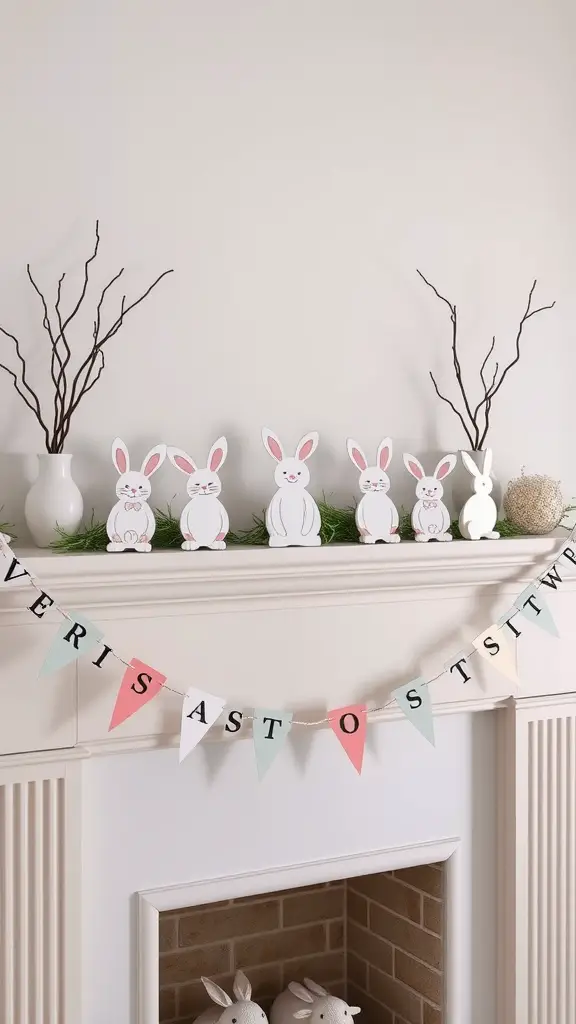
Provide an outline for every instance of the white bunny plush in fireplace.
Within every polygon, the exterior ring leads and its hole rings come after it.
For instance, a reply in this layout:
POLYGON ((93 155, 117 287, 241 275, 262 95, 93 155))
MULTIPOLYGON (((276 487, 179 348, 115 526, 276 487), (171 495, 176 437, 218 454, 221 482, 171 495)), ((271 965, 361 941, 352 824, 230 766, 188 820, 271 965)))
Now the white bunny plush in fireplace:
POLYGON ((233 991, 237 1001, 233 1002, 230 996, 218 985, 209 979, 202 977, 202 981, 210 998, 218 1005, 205 1011, 196 1019, 195 1024, 268 1024, 268 1019, 265 1013, 259 1005, 251 1000, 252 989, 249 981, 242 971, 236 971, 233 987, 233 991))
POLYGON ((303 985, 293 982, 289 984, 287 989, 277 997, 272 1007, 270 1020, 272 1024, 293 1024, 295 1019, 307 1019, 308 1024, 352 1024, 351 1017, 361 1012, 359 1007, 349 1005, 343 1000, 330 994, 318 984, 306 978, 303 985))

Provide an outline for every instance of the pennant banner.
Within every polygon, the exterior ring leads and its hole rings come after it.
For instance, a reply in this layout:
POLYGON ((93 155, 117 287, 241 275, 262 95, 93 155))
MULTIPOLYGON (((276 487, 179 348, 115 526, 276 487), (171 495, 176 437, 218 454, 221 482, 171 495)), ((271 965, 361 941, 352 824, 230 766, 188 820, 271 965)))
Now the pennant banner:
POLYGON ((194 748, 217 720, 221 714, 225 705, 225 700, 219 697, 191 687, 187 692, 184 698, 182 712, 179 757, 180 764, 194 748))
POLYGON ((104 634, 100 629, 79 613, 75 612, 69 612, 70 618, 74 621, 66 620, 62 623, 40 670, 40 676, 48 675, 70 664, 82 655, 89 652, 98 645, 104 634))
POLYGON ((166 677, 138 659, 133 658, 126 670, 122 680, 109 726, 109 732, 118 726, 152 699, 159 692, 166 680, 166 677))
MULTIPOLYGON (((560 636, 551 612, 545 600, 543 589, 533 584, 525 589, 517 599, 515 605, 522 615, 539 627, 553 636, 559 638, 560 636)), ((554 579, 553 573, 549 573, 550 578, 554 579)), ((556 581, 560 580, 560 576, 556 576, 556 581)))
POLYGON ((7 535, 0 534, 2 540, 0 554, 0 588, 26 585, 30 583, 31 579, 36 578, 32 572, 23 566, 20 560, 15 556, 6 540, 7 535))
POLYGON ((292 726, 293 714, 284 710, 254 709, 253 738, 258 775, 261 781, 285 742, 292 726))
POLYGON ((360 775, 362 771, 363 759, 366 735, 367 717, 365 704, 359 704, 332 710, 328 714, 328 721, 353 765, 360 775))
POLYGON ((503 629, 499 629, 496 623, 474 638, 473 644, 478 653, 489 662, 502 674, 516 683, 519 683, 516 667, 516 652, 511 642, 506 637, 503 629))
POLYGON ((435 744, 432 708, 428 687, 425 679, 418 677, 411 682, 393 691, 393 696, 408 719, 423 736, 433 745, 435 744))

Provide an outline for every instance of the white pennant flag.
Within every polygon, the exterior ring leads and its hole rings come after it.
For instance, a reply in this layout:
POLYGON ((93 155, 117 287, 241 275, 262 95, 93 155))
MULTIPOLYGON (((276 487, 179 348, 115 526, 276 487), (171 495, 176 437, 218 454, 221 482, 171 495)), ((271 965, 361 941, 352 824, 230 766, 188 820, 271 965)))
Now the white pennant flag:
POLYGON ((7 534, 0 533, 0 587, 19 586, 29 584, 31 579, 36 577, 34 573, 25 567, 22 563, 14 554, 9 543, 11 539, 7 534))
POLYGON ((181 731, 179 757, 180 764, 200 741, 220 716, 225 705, 225 700, 219 697, 191 687, 187 692, 184 698, 182 710, 181 731))
POLYGON ((493 664, 496 670, 516 683, 519 683, 516 667, 515 649, 503 630, 493 623, 491 626, 473 640, 473 645, 480 655, 493 664))

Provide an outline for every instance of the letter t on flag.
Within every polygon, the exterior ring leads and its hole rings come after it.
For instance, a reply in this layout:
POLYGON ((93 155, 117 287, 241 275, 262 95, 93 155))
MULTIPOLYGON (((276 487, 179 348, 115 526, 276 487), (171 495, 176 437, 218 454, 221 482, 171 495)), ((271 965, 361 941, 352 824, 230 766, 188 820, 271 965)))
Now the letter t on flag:
POLYGON ((367 717, 365 704, 358 704, 329 711, 328 716, 330 725, 357 772, 361 774, 362 770, 366 733, 367 717))
POLYGON ((253 738, 258 775, 261 782, 282 747, 291 729, 293 714, 284 710, 254 709, 253 738))
POLYGON ((179 761, 182 762, 200 741, 219 717, 225 705, 225 700, 219 697, 191 687, 187 692, 184 698, 182 710, 179 761))

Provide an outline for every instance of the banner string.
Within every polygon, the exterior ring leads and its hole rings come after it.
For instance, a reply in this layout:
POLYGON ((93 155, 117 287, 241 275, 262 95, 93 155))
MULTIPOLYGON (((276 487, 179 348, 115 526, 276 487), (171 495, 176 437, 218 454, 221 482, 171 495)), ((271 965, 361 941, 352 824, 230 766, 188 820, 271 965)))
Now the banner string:
MULTIPOLYGON (((314 721, 293 720, 292 725, 304 727, 316 727, 336 721, 328 716, 314 721)), ((367 716, 382 712, 394 703, 396 697, 392 696, 385 704, 375 707, 367 708, 361 712, 367 716)), ((4 555, 16 557, 9 545, 4 534, 0 534, 0 549, 4 555)), ((76 620, 52 598, 52 606, 62 617, 71 622, 76 620)), ((128 669, 131 665, 115 649, 106 644, 114 658, 128 669)), ((37 592, 43 595, 47 594, 43 587, 37 584, 34 577, 28 572, 27 580, 37 592)), ((446 672, 445 668, 425 681, 424 685, 428 686, 442 678, 446 672)), ((164 682, 162 689, 167 690, 184 699, 186 694, 164 682)), ((545 575, 551 571, 561 554, 559 554, 540 572, 540 577, 545 575)), ((516 608, 506 617, 507 623, 521 613, 520 609, 516 608)), ((480 652, 473 649, 465 654, 467 660, 480 652)), ((576 527, 569 534, 564 544, 571 541, 576 532, 576 527)), ((255 721, 257 716, 243 714, 243 718, 249 721, 255 721)), ((542 580, 538 577, 533 581, 538 586, 542 586, 542 580)), ((505 623, 496 626, 496 630, 501 630, 505 623)))

